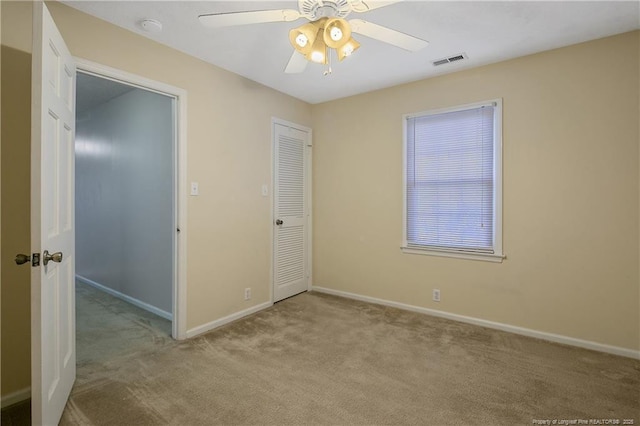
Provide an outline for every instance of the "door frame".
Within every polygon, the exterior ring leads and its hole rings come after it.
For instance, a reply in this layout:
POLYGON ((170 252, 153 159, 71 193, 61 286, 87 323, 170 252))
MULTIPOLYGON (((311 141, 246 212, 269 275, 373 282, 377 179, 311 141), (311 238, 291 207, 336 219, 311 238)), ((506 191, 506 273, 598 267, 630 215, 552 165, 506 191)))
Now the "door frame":
POLYGON ((305 208, 307 216, 306 228, 307 236, 307 255, 305 260, 307 267, 307 291, 312 291, 312 182, 312 157, 313 137, 312 128, 275 117, 271 117, 271 186, 270 209, 270 248, 271 252, 270 275, 270 301, 275 304, 275 278, 274 276, 275 270, 274 266, 275 262, 275 188, 275 153, 276 136, 275 127, 277 124, 302 131, 307 132, 308 136, 308 140, 305 149, 305 208))
POLYGON ((174 270, 172 280, 172 298, 173 304, 172 337, 177 340, 187 339, 186 319, 187 315, 187 200, 187 95, 186 90, 94 62, 82 58, 74 57, 76 64, 76 72, 80 72, 167 96, 174 99, 176 125, 174 137, 174 167, 175 171, 174 182, 174 225, 173 252, 174 270))

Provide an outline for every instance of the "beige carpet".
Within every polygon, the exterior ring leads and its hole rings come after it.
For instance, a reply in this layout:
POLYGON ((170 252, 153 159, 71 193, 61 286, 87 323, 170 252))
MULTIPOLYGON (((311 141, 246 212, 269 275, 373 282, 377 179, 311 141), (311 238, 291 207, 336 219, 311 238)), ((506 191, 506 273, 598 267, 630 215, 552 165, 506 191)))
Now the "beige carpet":
MULTIPOLYGON (((140 316, 122 331, 107 327, 108 339, 132 333, 140 343, 132 353, 111 354, 104 361, 80 352, 85 340, 79 325, 79 359, 87 360, 79 365, 77 381, 61 424, 127 425, 162 424, 187 425, 238 424, 341 424, 530 425, 534 420, 631 419, 640 424, 640 362, 403 311, 310 292, 284 301, 263 312, 186 342, 172 342, 147 323, 148 315, 140 310, 140 316)), ((94 333, 90 339, 101 339, 94 333)))
POLYGON ((342 425, 356 424, 477 425, 531 425, 537 420, 633 419, 635 425, 640 424, 640 361, 584 350, 404 311, 313 293, 301 294, 260 313, 189 341, 175 342, 168 338, 169 323, 111 297, 78 285, 80 301, 78 311, 78 378, 62 420, 63 425, 114 425, 319 424, 342 425))
POLYGON ((89 368, 123 356, 133 356, 146 353, 173 342, 170 336, 171 332, 171 322, 149 312, 132 305, 83 283, 76 282, 76 359, 79 379, 85 365, 89 368))

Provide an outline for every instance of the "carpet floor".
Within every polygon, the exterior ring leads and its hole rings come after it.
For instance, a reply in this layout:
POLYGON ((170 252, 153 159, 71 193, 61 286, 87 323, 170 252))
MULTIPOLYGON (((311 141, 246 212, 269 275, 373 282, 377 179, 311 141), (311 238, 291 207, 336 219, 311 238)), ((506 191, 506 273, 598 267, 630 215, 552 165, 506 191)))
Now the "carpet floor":
POLYGON ((572 422, 619 421, 628 420, 640 425, 640 361, 576 348, 410 312, 317 293, 305 293, 283 301, 266 310, 190 340, 179 342, 169 339, 169 323, 101 293, 87 298, 94 301, 94 307, 78 308, 78 361, 77 380, 62 418, 61 425, 196 425, 237 424, 284 425, 288 424, 359 425, 530 425, 540 421, 572 422), (119 312, 113 324, 108 311, 119 312))

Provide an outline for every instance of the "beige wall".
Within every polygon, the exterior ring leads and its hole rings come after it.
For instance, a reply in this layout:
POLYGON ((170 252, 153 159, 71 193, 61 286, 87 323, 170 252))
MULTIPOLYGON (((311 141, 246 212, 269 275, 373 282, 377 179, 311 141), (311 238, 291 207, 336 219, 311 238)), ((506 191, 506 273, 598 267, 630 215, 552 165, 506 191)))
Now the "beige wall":
POLYGON ((1 118, 3 125, 1 129, 2 146, 1 169, 1 238, 2 266, 0 277, 2 297, 1 302, 1 373, 2 396, 30 387, 30 265, 16 266, 13 260, 16 253, 29 253, 30 246, 30 86, 31 55, 3 45, 1 52, 2 58, 1 89, 2 93, 1 106, 1 118))
POLYGON ((639 43, 638 31, 319 105, 313 107, 314 149, 313 180, 314 202, 313 285, 383 299, 634 350, 640 349, 639 238, 639 43), (503 97, 504 209, 503 240, 506 259, 503 264, 404 254, 399 249, 402 239, 402 114, 464 104, 503 97), (441 303, 432 302, 432 288, 441 289, 441 303))
MULTIPOLYGON (((188 94, 188 160, 187 181, 199 181, 201 196, 188 198, 188 215, 187 328, 193 328, 270 300, 270 198, 261 196, 261 185, 271 181, 271 116, 308 126, 312 125, 310 105, 94 18, 55 2, 47 5, 73 55, 185 89, 188 94), (252 287, 252 301, 244 301, 244 287, 252 287)), ((4 303, 8 285, 23 289, 29 286, 28 275, 11 283, 2 276, 2 346, 2 396, 29 385, 28 356, 8 358, 14 354, 28 354, 28 293, 16 295, 14 304, 4 303), (5 332, 8 326, 27 339, 25 343, 5 332)), ((26 139, 5 140, 3 125, 2 210, 3 253, 13 253, 14 249, 5 249, 11 239, 4 233, 11 227, 4 217, 6 206, 24 198, 14 192, 4 192, 8 184, 5 177, 28 173, 28 163, 4 161, 12 149, 21 158, 28 158, 29 110, 9 130, 26 134, 26 139)), ((2 42, 24 60, 30 60, 31 38, 31 2, 8 2, 2 1, 2 42)), ((4 84, 13 85, 14 78, 30 79, 29 72, 14 76, 13 65, 8 75, 3 68, 3 104, 6 96, 4 84)), ((12 259, 4 257, 2 271, 17 271, 12 259)), ((16 214, 29 218, 28 204, 14 207, 16 214)), ((10 241, 14 244, 20 239, 28 240, 28 227, 10 241)), ((29 94, 24 87, 16 85, 15 90, 28 102, 29 94)), ((28 203, 28 183, 23 190, 28 203)))

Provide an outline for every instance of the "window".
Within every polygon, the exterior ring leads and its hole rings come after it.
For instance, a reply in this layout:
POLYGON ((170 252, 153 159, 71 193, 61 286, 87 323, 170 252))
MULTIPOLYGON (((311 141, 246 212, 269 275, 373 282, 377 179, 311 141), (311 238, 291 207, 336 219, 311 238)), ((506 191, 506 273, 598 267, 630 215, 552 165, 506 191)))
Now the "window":
POLYGON ((502 261, 501 208, 502 193, 501 160, 501 100, 449 109, 406 115, 404 119, 405 132, 404 143, 405 153, 404 184, 404 235, 403 248, 405 252, 448 256, 495 261, 502 261))

